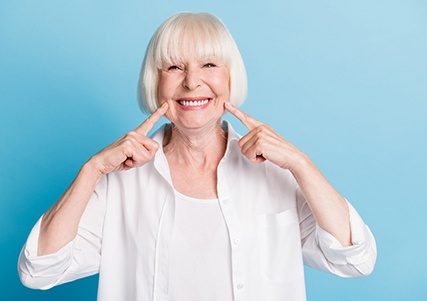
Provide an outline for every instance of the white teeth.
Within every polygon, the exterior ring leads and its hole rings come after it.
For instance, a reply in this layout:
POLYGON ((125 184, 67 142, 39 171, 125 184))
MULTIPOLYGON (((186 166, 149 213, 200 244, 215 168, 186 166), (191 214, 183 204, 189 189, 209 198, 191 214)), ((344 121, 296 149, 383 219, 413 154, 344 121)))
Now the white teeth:
POLYGON ((209 100, 207 98, 206 100, 192 101, 180 100, 179 103, 184 106, 186 107, 189 106, 195 107, 198 106, 202 106, 208 103, 209 100))

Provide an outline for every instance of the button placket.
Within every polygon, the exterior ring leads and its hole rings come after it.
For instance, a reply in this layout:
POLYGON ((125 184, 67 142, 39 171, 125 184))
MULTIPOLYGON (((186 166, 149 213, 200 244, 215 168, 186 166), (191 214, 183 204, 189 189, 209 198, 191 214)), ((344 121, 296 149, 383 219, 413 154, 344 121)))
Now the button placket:
POLYGON ((218 195, 224 218, 229 232, 231 248, 232 279, 233 283, 235 301, 246 300, 246 293, 244 289, 245 277, 245 259, 244 250, 241 238, 242 238, 242 231, 238 213, 235 206, 235 202, 231 200, 228 185, 227 176, 223 174, 223 170, 220 164, 218 171, 218 195))

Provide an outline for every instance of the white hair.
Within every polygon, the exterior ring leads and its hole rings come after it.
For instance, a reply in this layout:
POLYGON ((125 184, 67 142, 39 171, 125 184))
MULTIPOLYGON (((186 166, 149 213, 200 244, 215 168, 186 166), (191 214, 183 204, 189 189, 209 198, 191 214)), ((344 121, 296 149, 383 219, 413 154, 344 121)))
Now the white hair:
POLYGON ((173 15, 161 24, 154 34, 149 43, 141 69, 138 88, 138 97, 140 108, 146 112, 152 113, 159 107, 158 96, 159 70, 168 65, 182 62, 181 56, 184 49, 192 49, 196 58, 201 59, 213 57, 219 59, 224 63, 230 74, 230 103, 236 106, 240 106, 246 98, 247 92, 247 77, 244 63, 238 48, 233 38, 221 20, 217 17, 208 13, 199 13, 184 12, 173 15))

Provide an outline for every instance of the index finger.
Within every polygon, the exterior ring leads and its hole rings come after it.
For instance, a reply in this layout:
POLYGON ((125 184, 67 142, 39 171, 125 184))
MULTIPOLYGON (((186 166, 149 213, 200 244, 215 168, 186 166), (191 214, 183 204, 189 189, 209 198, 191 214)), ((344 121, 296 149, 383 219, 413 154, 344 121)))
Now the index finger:
POLYGON ((162 116, 167 112, 168 108, 168 107, 167 103, 165 103, 160 107, 151 115, 139 126, 135 129, 136 132, 145 136, 146 136, 153 127, 162 116))
POLYGON ((229 103, 225 103, 225 109, 233 115, 243 123, 250 131, 261 124, 259 121, 247 114, 242 111, 229 103))

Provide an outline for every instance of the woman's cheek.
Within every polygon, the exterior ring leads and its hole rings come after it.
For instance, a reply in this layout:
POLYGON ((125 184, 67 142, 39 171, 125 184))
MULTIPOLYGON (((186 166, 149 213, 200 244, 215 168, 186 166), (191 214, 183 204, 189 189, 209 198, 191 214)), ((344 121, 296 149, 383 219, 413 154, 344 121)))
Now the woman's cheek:
POLYGON ((174 107, 173 106, 169 106, 169 108, 167 112, 166 112, 164 116, 170 121, 172 122, 174 120, 174 116, 176 116, 176 112, 174 107))

